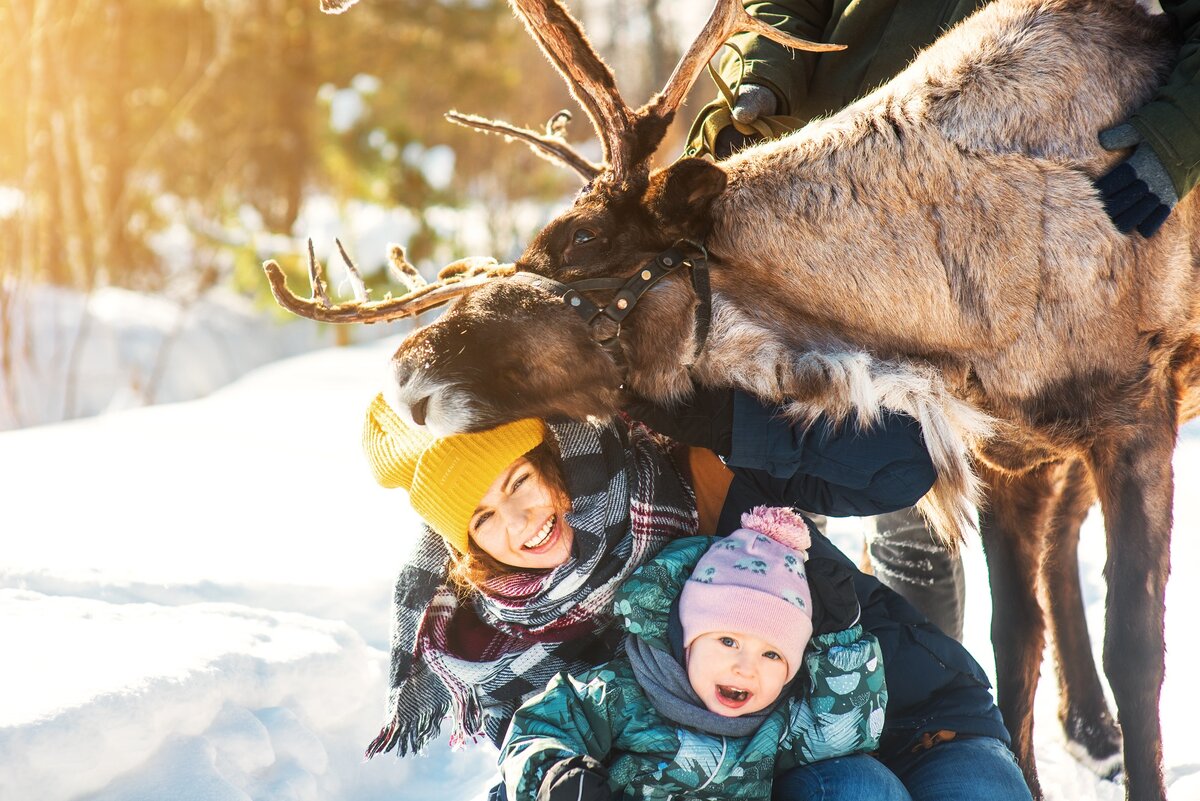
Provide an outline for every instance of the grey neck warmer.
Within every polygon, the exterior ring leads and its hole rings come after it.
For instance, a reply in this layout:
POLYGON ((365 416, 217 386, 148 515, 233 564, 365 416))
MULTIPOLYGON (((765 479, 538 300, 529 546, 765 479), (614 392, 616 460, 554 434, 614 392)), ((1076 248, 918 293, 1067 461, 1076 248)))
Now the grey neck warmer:
POLYGON ((683 665, 677 656, 647 644, 637 636, 627 636, 625 647, 636 678, 651 703, 659 713, 669 720, 695 730, 719 736, 743 737, 753 734, 774 710, 779 700, 759 712, 733 717, 722 716, 708 710, 692 688, 683 665))

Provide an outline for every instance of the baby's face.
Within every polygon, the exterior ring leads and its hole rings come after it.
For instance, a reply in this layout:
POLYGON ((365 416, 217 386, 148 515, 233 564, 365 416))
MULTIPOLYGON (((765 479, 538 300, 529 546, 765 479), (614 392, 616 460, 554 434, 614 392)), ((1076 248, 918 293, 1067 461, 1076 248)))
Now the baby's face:
POLYGON ((789 665, 780 652, 768 642, 750 635, 731 632, 710 632, 697 637, 687 650, 687 671, 690 684, 709 710, 722 716, 736 717, 762 710, 775 701, 788 679, 789 665))

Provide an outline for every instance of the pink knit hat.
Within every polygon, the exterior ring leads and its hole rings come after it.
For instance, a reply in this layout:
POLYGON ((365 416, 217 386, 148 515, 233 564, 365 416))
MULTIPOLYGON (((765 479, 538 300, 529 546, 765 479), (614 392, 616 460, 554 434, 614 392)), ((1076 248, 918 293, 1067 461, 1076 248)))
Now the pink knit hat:
POLYGON ((760 506, 742 516, 742 528, 713 544, 699 560, 681 593, 679 607, 685 649, 701 634, 718 631, 754 635, 772 644, 787 661, 789 680, 796 674, 812 632, 812 598, 804 567, 811 541, 808 526, 801 516, 791 509, 760 506))

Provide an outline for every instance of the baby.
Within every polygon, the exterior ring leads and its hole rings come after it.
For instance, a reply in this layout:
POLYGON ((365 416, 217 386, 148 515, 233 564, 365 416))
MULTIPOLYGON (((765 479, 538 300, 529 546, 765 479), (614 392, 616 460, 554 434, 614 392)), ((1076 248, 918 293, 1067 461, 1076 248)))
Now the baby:
POLYGON ((742 517, 743 528, 724 538, 696 537, 677 540, 628 578, 617 594, 616 613, 626 632, 626 655, 576 677, 562 674, 517 711, 501 749, 500 766, 509 801, 575 801, 677 797, 705 799, 769 799, 772 777, 794 766, 875 748, 883 725, 886 691, 878 642, 859 627, 857 601, 845 589, 845 569, 828 559, 806 565, 809 536, 806 521, 790 509, 759 507, 742 517))

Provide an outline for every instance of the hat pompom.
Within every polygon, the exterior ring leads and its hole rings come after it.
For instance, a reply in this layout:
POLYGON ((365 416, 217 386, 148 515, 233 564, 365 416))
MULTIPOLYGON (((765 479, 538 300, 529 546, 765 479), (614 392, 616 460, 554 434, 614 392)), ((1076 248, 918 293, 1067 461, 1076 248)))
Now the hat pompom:
POLYGON ((811 535, 807 524, 800 514, 788 507, 778 507, 758 506, 741 516, 742 527, 764 534, 779 543, 795 550, 806 551, 811 547, 811 535))

